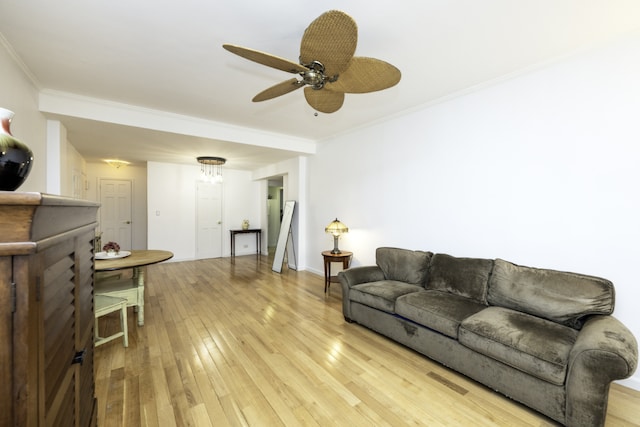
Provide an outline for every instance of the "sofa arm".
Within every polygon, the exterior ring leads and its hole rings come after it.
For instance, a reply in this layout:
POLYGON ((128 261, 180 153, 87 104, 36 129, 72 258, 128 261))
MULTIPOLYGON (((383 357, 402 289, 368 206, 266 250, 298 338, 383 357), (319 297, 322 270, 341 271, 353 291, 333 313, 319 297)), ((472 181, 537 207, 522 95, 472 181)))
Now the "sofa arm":
POLYGON ((566 426, 603 426, 606 416, 609 388, 612 381, 630 377, 635 371, 638 361, 638 344, 632 333, 619 321, 611 315, 596 315, 586 321, 569 356, 566 391, 566 426))
POLYGON ((342 285, 349 288, 357 284, 385 280, 382 270, 377 266, 360 266, 341 271, 337 274, 342 285))
POLYGON ((342 287, 342 297, 343 313, 344 317, 347 322, 352 322, 351 317, 350 295, 349 295, 351 287, 361 283, 380 281, 385 279, 384 274, 378 266, 361 266, 359 267, 349 268, 338 273, 338 277, 342 287))

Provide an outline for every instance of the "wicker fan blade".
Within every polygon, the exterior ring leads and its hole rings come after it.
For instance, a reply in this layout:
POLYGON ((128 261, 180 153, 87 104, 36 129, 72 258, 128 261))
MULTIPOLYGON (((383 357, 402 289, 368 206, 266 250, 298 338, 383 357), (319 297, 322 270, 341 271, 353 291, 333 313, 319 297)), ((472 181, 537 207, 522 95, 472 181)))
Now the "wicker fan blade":
POLYGON ((339 77, 337 81, 325 84, 325 89, 332 91, 348 93, 364 93, 377 91, 389 88, 397 84, 401 78, 401 71, 394 66, 384 61, 373 58, 361 57, 354 57, 351 62, 349 68, 343 73, 339 77))
POLYGON ((270 54, 247 48, 229 44, 224 44, 223 47, 227 50, 246 59, 280 70, 291 73, 296 73, 308 71, 309 69, 297 63, 270 54))
POLYGON ((349 62, 354 55, 357 43, 357 26, 354 20, 348 15, 340 11, 333 10, 324 13, 313 21, 304 32, 302 39, 300 53, 300 63, 309 64, 313 61, 320 61, 325 66, 325 75, 331 77, 344 71, 348 68, 349 62))
POLYGON ((294 78, 289 80, 279 83, 261 92, 255 96, 252 100, 254 102, 259 102, 271 99, 286 94, 304 86, 305 84, 294 78))
POLYGON ((305 97, 309 105, 317 111, 325 113, 332 113, 340 109, 344 101, 344 93, 338 92, 332 92, 324 90, 316 90, 311 87, 307 86, 304 91, 305 97))

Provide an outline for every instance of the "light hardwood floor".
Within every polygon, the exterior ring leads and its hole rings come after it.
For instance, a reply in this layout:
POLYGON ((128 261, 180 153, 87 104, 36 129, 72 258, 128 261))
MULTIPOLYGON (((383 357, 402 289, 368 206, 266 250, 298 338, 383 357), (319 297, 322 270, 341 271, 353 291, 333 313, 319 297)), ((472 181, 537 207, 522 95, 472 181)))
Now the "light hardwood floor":
MULTIPOLYGON (((242 256, 232 261, 228 258, 159 264, 148 267, 144 326, 138 327, 131 308, 129 317, 129 347, 125 349, 120 339, 96 348, 96 388, 99 426, 474 426, 555 426, 554 422, 438 364, 359 325, 346 323, 342 316, 339 284, 333 284, 328 295, 323 294, 323 278, 308 272, 298 272, 284 268, 281 274, 272 272, 270 259, 263 256, 242 256)), ((640 426, 640 392, 614 384, 610 394, 607 426, 640 426)), ((119 318, 116 313, 101 319, 101 329, 112 330, 118 326, 119 318)))

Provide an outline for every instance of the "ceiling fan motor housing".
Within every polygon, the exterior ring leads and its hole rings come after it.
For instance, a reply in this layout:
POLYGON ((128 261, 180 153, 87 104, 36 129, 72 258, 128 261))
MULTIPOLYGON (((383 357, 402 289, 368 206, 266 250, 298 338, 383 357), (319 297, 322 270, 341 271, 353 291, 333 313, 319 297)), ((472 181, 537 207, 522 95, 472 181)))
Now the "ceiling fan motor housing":
POLYGON ((325 83, 326 77, 324 74, 325 67, 320 61, 314 61, 309 65, 301 64, 305 66, 310 70, 301 73, 304 83, 310 85, 314 89, 318 90, 323 88, 325 83))

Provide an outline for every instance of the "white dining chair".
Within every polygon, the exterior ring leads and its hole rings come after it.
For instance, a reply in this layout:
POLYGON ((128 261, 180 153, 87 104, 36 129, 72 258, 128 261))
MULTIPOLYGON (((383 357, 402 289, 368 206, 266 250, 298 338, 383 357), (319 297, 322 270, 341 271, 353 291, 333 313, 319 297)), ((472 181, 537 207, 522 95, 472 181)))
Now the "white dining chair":
POLYGON ((115 297, 103 295, 94 295, 95 329, 94 328, 95 346, 96 347, 120 337, 123 337, 123 346, 128 348, 128 334, 127 311, 127 300, 124 298, 115 297), (121 330, 107 337, 101 337, 99 333, 99 318, 105 315, 116 311, 120 311, 121 330))

